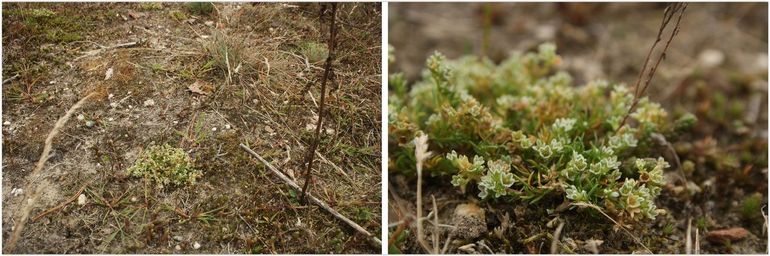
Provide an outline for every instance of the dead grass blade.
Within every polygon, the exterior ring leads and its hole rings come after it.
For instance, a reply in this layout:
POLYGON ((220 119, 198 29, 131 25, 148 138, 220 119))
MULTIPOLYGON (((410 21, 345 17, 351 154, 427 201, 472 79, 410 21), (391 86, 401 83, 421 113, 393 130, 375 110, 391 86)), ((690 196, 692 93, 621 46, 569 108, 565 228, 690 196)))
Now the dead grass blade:
POLYGON ((18 213, 20 217, 17 225, 15 225, 14 230, 5 247, 5 252, 9 253, 13 252, 28 219, 33 206, 35 205, 40 193, 40 187, 36 187, 33 181, 37 180, 40 175, 43 168, 49 157, 52 146, 53 140, 74 113, 86 103, 90 99, 105 94, 105 91, 98 90, 89 94, 70 107, 61 118, 59 118, 45 140, 44 148, 34 170, 28 175, 30 181, 25 188, 26 191, 34 191, 27 196, 23 202, 23 206, 18 213), (34 190, 29 188, 34 186, 34 190))
POLYGON ((577 202, 573 202, 572 205, 576 206, 580 206, 589 207, 594 209, 598 211, 607 218, 622 229, 630 236, 634 239, 636 243, 643 247, 645 249, 650 252, 652 252, 649 248, 644 245, 641 240, 632 233, 627 229, 621 225, 607 214, 599 207, 593 204, 587 203, 577 202))

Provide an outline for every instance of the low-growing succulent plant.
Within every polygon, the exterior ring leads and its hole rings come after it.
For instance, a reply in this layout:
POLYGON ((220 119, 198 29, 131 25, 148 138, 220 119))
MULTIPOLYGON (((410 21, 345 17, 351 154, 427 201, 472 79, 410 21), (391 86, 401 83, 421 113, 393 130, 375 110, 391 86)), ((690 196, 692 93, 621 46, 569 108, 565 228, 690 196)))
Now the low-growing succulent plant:
POLYGON ((160 187, 171 185, 181 185, 194 184, 197 178, 201 176, 202 172, 194 168, 191 158, 183 149, 174 147, 165 144, 163 145, 154 145, 149 148, 138 158, 133 166, 127 169, 129 175, 137 177, 143 177, 152 180, 160 187))
POLYGON ((390 75, 389 126, 390 171, 414 176, 414 138, 427 133, 433 157, 424 162, 426 175, 451 177, 451 184, 463 192, 477 191, 479 198, 487 200, 520 200, 535 204, 546 197, 594 204, 624 220, 654 219, 659 212, 654 202, 665 182, 663 172, 670 166, 656 149, 655 135, 671 136, 692 126, 695 120, 689 115, 671 123, 667 112, 658 104, 642 97, 624 124, 624 119, 635 99, 633 91, 624 85, 600 81, 591 82, 583 86, 573 86, 571 77, 566 73, 552 71, 561 62, 553 44, 542 44, 538 51, 524 54, 515 53, 498 65, 488 59, 470 56, 448 61, 439 52, 429 57, 422 79, 409 88, 402 74, 390 75))

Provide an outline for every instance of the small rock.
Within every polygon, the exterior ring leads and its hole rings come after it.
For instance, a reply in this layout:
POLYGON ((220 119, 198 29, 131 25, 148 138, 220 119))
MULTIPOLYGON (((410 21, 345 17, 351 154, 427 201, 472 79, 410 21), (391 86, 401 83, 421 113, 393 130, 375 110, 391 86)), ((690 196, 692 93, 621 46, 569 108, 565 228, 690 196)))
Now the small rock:
POLYGON ((227 130, 231 129, 231 126, 228 124, 226 124, 225 127, 225 129, 229 129, 227 130))
POLYGON ((146 14, 141 12, 129 11, 127 14, 130 18, 135 19, 137 19, 142 18, 146 16, 146 14))
POLYGON ((77 120, 81 120, 81 121, 85 119, 84 115, 83 114, 79 114, 77 117, 77 120))
POLYGON ((591 238, 591 239, 585 241, 585 243, 584 248, 594 254, 598 254, 599 252, 599 246, 603 244, 604 241, 602 240, 595 239, 591 238))
POLYGON ((201 245, 197 242, 196 241, 193 245, 193 248, 196 249, 196 250, 201 248, 201 245))
POLYGON ((173 239, 177 241, 182 241, 184 238, 182 236, 176 235, 178 236, 173 236, 173 239))
POLYGON ((702 66, 706 68, 711 68, 716 67, 720 65, 724 62, 725 57, 724 53, 718 50, 712 49, 707 49, 702 52, 699 55, 698 59, 702 66))
POLYGON ((114 96, 114 94, 109 94, 108 97, 108 99, 112 99, 114 96))
POLYGON ((108 117, 108 121, 114 121, 114 118, 110 117, 109 119, 108 117))
POLYGON ((453 225, 457 227, 455 230, 456 235, 465 239, 475 239, 487 232, 487 228, 484 210, 473 203, 469 203, 465 204, 461 204, 456 207, 451 221, 453 225))
POLYGON ((77 204, 82 206, 86 204, 86 199, 87 199, 85 194, 80 194, 77 199, 77 204))
POLYGON ((214 22, 212 21, 207 21, 203 23, 207 26, 214 26, 214 22))
POLYGON ((218 128, 214 127, 212 129, 213 132, 217 131, 217 129, 218 128))
POLYGON ((143 105, 146 107, 154 106, 155 104, 154 100, 153 99, 149 99, 145 101, 144 101, 143 105))
POLYGON ((86 122, 86 126, 89 127, 93 127, 95 125, 94 121, 89 120, 89 121, 86 122))
POLYGON ((138 200, 138 198, 136 197, 131 197, 130 200, 132 202, 137 202, 138 200))
POLYGON ((2 124, 7 126, 12 124, 11 123, 10 121, 6 121, 2 124))
POLYGON ((105 73, 105 77, 104 80, 109 80, 113 75, 113 68, 109 68, 105 73))
POLYGON ((747 230, 741 227, 725 229, 720 230, 716 230, 705 233, 705 239, 713 243, 719 244, 723 244, 729 242, 737 241, 742 239, 746 237, 749 233, 747 230))
POLYGON ((19 188, 13 188, 11 192, 12 195, 14 196, 18 196, 22 194, 23 194, 23 189, 19 188))
POLYGON ((180 245, 176 245, 174 249, 177 251, 180 251, 181 250, 181 246, 180 245))
POLYGON ((557 29, 552 25, 542 25, 535 28, 535 37, 540 40, 551 40, 555 37, 557 29))

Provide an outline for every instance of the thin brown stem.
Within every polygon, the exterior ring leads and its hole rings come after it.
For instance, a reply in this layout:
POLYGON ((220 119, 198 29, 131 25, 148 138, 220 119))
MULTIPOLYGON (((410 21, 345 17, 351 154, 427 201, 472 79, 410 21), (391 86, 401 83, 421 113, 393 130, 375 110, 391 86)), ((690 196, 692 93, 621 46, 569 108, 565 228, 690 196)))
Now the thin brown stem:
POLYGON ((679 33, 681 19, 685 11, 688 4, 686 3, 673 3, 664 9, 664 15, 657 36, 646 57, 635 84, 634 89, 634 98, 627 112, 624 116, 620 124, 615 131, 617 134, 625 124, 630 115, 636 107, 649 86, 650 83, 659 65, 666 55, 666 52, 672 40, 679 33), (655 48, 662 39, 663 33, 665 29, 673 18, 678 12, 678 17, 673 29, 657 59, 654 64, 649 70, 647 68, 655 48), (641 83, 645 73, 648 74, 643 84, 641 83))
POLYGON ((336 36, 337 33, 335 24, 337 7, 337 3, 332 3, 332 9, 330 25, 330 35, 328 43, 328 55, 326 61, 324 72, 321 82, 321 95, 318 116, 319 114, 318 121, 316 125, 315 134, 313 141, 308 149, 305 159, 306 159, 305 182, 302 189, 301 203, 306 203, 306 192, 309 184, 312 178, 312 172, 311 172, 316 149, 319 144, 323 121, 325 106, 326 86, 332 71, 332 63, 334 59, 336 36))

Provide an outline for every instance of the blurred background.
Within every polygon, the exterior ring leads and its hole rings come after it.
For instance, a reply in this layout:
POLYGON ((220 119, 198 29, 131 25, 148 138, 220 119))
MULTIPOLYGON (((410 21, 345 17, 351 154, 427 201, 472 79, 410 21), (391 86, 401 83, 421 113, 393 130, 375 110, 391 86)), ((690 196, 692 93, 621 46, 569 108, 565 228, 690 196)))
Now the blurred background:
MULTIPOLYGON (((768 178, 767 174, 768 44, 768 3, 690 3, 681 22, 679 34, 675 37, 647 92, 650 98, 659 102, 675 117, 687 112, 695 114, 699 121, 692 131, 672 143, 682 161, 695 168, 684 168, 691 183, 686 190, 695 192, 692 196, 662 195, 658 203, 672 212, 674 218, 681 220, 679 228, 685 228, 688 217, 704 231, 741 225, 758 236, 766 236, 761 208, 766 207, 768 178)), ((451 59, 464 55, 484 55, 498 63, 512 52, 533 50, 543 42, 554 42, 563 61, 560 68, 571 74, 577 87, 595 78, 634 85, 648 52, 658 33, 666 4, 662 3, 390 3, 389 8, 389 44, 394 47, 395 61, 390 66, 391 73, 403 72, 411 83, 418 79, 428 56, 437 50, 451 59)), ((766 250, 766 241, 746 248, 711 248, 713 252, 753 252, 766 250)))

